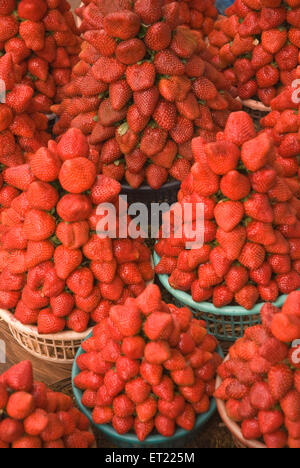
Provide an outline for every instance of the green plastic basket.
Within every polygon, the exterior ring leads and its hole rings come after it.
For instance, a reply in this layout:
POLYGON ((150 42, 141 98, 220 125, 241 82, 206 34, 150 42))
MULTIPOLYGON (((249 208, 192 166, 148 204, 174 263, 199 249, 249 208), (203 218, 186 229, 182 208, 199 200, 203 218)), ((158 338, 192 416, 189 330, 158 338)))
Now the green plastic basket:
MULTIPOLYGON (((73 364, 72 373, 72 382, 73 392, 78 406, 81 410, 88 418, 91 423, 96 429, 100 431, 115 445, 121 448, 183 448, 187 442, 197 434, 205 425, 209 421, 216 411, 216 401, 212 398, 208 413, 198 416, 194 429, 191 431, 187 431, 179 428, 172 437, 168 438, 158 435, 149 436, 145 441, 141 442, 139 440, 134 434, 129 433, 125 435, 119 435, 111 425, 97 425, 93 422, 92 411, 82 404, 82 398, 83 392, 74 385, 74 378, 81 372, 77 364, 77 358, 86 352, 81 347, 78 351, 73 364)), ((222 358, 224 358, 224 354, 219 346, 218 351, 222 358)), ((92 336, 91 332, 88 338, 92 336)))
MULTIPOLYGON (((199 319, 205 320, 209 333, 213 335, 221 341, 234 341, 243 337, 246 329, 253 326, 261 323, 260 312, 264 303, 257 304, 253 309, 247 310, 239 306, 229 306, 221 308, 216 308, 212 303, 204 302, 198 303, 193 300, 191 294, 174 289, 169 285, 169 275, 158 275, 160 281, 170 294, 182 305, 187 306, 192 309, 199 319)), ((274 305, 280 308, 285 302, 287 295, 283 295, 278 298, 274 305)), ((160 262, 160 258, 154 251, 154 259, 155 267, 160 262)))

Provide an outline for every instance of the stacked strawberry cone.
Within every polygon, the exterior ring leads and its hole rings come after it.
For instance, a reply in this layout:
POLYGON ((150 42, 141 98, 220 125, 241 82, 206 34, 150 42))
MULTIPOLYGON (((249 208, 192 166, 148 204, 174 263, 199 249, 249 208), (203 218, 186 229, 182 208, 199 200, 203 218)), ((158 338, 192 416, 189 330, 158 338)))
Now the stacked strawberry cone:
POLYGON ((33 380, 32 364, 28 361, 24 361, 12 367, 0 377, 0 448, 31 449, 54 449, 63 448, 72 449, 76 448, 88 449, 94 445, 95 439, 91 431, 88 419, 74 407, 71 397, 51 390, 44 384, 33 380))
POLYGON ((277 0, 236 0, 232 6, 227 9, 226 13, 227 17, 219 20, 215 26, 215 30, 209 34, 210 50, 215 56, 215 63, 226 71, 225 76, 238 86, 240 99, 246 100, 254 98, 262 102, 265 106, 269 107, 272 100, 283 86, 289 85, 300 76, 299 58, 300 40, 300 1, 289 0, 285 2, 277 0))
POLYGON ((61 332, 66 328, 79 333, 84 332, 93 321, 97 322, 107 315, 112 303, 124 303, 128 297, 136 297, 145 287, 145 282, 154 279, 150 252, 141 239, 133 241, 129 237, 118 240, 119 226, 123 226, 127 220, 127 211, 119 214, 118 197, 121 188, 119 183, 104 176, 97 176, 97 153, 90 151, 86 138, 79 130, 72 129, 61 138, 59 145, 53 141, 29 156, 26 164, 4 170, 2 174, 0 197, 2 208, 1 214, 0 307, 14 312, 15 318, 25 325, 38 325, 39 334, 52 334, 61 332), (97 214, 97 205, 111 202, 119 216, 115 232, 105 231, 109 237, 97 235, 96 231, 105 214, 97 214))
POLYGON ((31 86, 22 80, 22 71, 20 66, 14 63, 12 54, 7 53, 0 58, 1 99, 0 100, 0 162, 3 167, 12 167, 25 163, 24 152, 31 151, 35 151, 42 146, 46 145, 51 136, 47 133, 48 123, 47 116, 40 112, 35 110, 33 104, 34 92, 31 86))
MULTIPOLYGON (((213 30, 215 20, 218 16, 218 12, 215 6, 215 0, 180 0, 176 2, 172 0, 161 0, 160 4, 162 7, 172 3, 172 6, 167 8, 172 8, 173 11, 178 11, 179 17, 178 25, 186 25, 194 29, 202 32, 205 37, 213 30), (178 5, 175 7, 175 2, 178 5)), ((95 14, 97 19, 98 20, 103 21, 105 14, 110 13, 116 9, 124 7, 130 7, 130 2, 119 0, 112 1, 102 0, 101 2, 93 0, 84 0, 81 7, 77 8, 76 11, 77 16, 81 19, 80 31, 85 32, 96 28, 100 25, 95 22, 95 14), (98 9, 95 9, 95 5, 100 8, 100 16, 98 9)))
POLYGON ((293 178, 286 178, 279 169, 276 159, 276 152, 271 138, 264 131, 257 136, 253 123, 249 115, 243 112, 232 113, 228 120, 224 133, 219 135, 216 142, 207 144, 200 138, 193 140, 193 148, 196 161, 189 176, 182 185, 178 198, 178 204, 193 203, 192 219, 186 219, 185 229, 190 224, 194 234, 196 223, 196 203, 204 204, 204 246, 186 251, 186 242, 196 242, 195 235, 179 236, 174 226, 169 239, 161 239, 156 246, 156 251, 161 259, 156 268, 157 274, 170 274, 169 283, 173 288, 191 293, 195 302, 212 301, 217 308, 232 304, 237 304, 249 310, 260 300, 274 302, 280 294, 288 294, 300 287, 299 255, 300 251, 300 229, 299 218, 300 214, 299 185, 293 178))
POLYGON ((261 313, 263 325, 250 328, 246 330, 244 338, 238 340, 230 350, 228 359, 219 367, 218 374, 223 381, 215 393, 215 397, 226 402, 226 410, 229 417, 234 421, 240 424, 244 440, 258 440, 263 439, 268 448, 300 448, 300 384, 299 347, 293 345, 293 341, 300 338, 300 292, 290 294, 281 310, 268 303, 264 305, 261 313))
POLYGON ((271 111, 266 117, 261 120, 261 125, 274 141, 277 149, 276 161, 279 169, 286 178, 289 184, 294 187, 299 189, 299 179, 300 175, 299 168, 300 140, 300 128, 299 105, 294 98, 297 90, 292 87, 286 87, 271 103, 271 111))
POLYGON ((7 0, 0 7, 0 49, 5 54, 11 54, 14 64, 19 65, 23 84, 30 86, 33 91, 30 107, 30 112, 43 113, 51 113, 50 107, 59 96, 61 87, 65 85, 70 81, 71 69, 77 62, 80 49, 80 41, 72 12, 69 3, 65 0, 7 0))
POLYGON ((213 140, 217 132, 224 127, 230 111, 240 109, 240 103, 233 99, 231 86, 217 70, 205 60, 207 53, 201 32, 180 24, 180 14, 178 2, 168 3, 162 7, 160 0, 137 0, 131 12, 129 2, 117 2, 96 6, 92 1, 85 10, 85 17, 88 13, 94 18, 93 27, 84 32, 80 61, 73 69, 73 81, 64 88, 65 98, 61 104, 52 107, 53 111, 61 117, 54 127, 54 133, 59 135, 70 127, 81 129, 88 137, 89 143, 99 151, 103 174, 121 181, 125 178, 131 187, 138 188, 146 180, 148 185, 157 190, 168 181, 169 176, 182 182, 190 170, 192 161, 191 140, 197 134, 213 140))
POLYGON ((77 358, 77 365, 81 372, 74 378, 74 383, 83 393, 81 403, 92 411, 94 424, 111 424, 118 434, 124 435, 131 431, 135 432, 141 442, 155 430, 165 437, 172 437, 178 427, 190 431, 195 427, 197 415, 205 413, 210 409, 210 398, 214 392, 216 369, 222 360, 217 351, 217 339, 207 334, 205 323, 193 318, 192 312, 186 308, 180 309, 162 302, 160 290, 157 286, 151 285, 136 299, 128 299, 124 306, 115 306, 111 308, 109 316, 101 321, 94 329, 93 336, 85 341, 82 346, 85 353, 77 358))

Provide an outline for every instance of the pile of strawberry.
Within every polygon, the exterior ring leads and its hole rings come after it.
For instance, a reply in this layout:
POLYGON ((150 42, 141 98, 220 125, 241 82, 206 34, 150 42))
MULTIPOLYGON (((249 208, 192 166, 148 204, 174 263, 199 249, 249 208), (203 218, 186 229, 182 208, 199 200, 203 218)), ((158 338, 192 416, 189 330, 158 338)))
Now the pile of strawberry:
POLYGON ((224 128, 230 111, 240 109, 240 104, 230 95, 236 91, 217 69, 206 61, 207 49, 201 32, 180 24, 180 4, 176 2, 162 4, 161 0, 138 0, 133 3, 119 0, 115 2, 109 1, 91 2, 84 9, 85 26, 80 62, 73 67, 72 82, 64 87, 65 100, 51 108, 60 118, 54 128, 54 133, 59 135, 71 127, 80 129, 89 138, 89 143, 99 151, 102 173, 119 181, 126 180, 131 187, 138 188, 145 180, 150 187, 157 190, 168 181, 169 176, 182 182, 190 171, 192 162, 191 140, 196 134, 213 140, 217 132, 224 128))
POLYGON ((300 2, 292 0, 283 1, 279 0, 236 0, 234 4, 226 10, 227 17, 216 22, 214 31, 209 34, 210 50, 215 56, 215 63, 226 71, 225 75, 238 89, 240 98, 246 100, 254 97, 269 107, 271 102, 283 85, 289 85, 300 76, 299 60, 300 38, 300 2))
POLYGON ((300 177, 299 165, 300 145, 300 118, 299 114, 300 106, 295 101, 295 88, 291 87, 286 87, 277 97, 272 100, 271 105, 272 110, 266 117, 261 120, 261 125, 274 141, 277 148, 276 162, 285 177, 289 177, 292 184, 300 190, 297 175, 300 177))
MULTIPOLYGON (((128 297, 135 297, 143 291, 147 281, 152 280, 154 275, 151 263, 151 253, 141 239, 133 240, 128 237, 118 240, 119 224, 112 238, 100 238, 96 233, 98 225, 106 214, 97 214, 97 206, 102 203, 113 203, 118 211, 118 197, 121 187, 119 183, 102 175, 98 176, 97 161, 99 154, 89 149, 87 139, 79 130, 71 129, 61 139, 59 143, 50 140, 48 145, 29 155, 25 164, 5 169, 1 176, 0 202, 1 206, 0 245, 0 307, 13 311, 16 318, 25 325, 37 324, 40 334, 51 334, 61 332, 66 328, 79 332, 84 332, 92 321, 97 322, 107 315, 112 303, 123 304, 128 297)), ((126 223, 127 210, 120 218, 120 227, 126 223)))
POLYGON ((276 158, 276 152, 272 140, 265 131, 257 136, 253 123, 249 115, 243 112, 230 114, 224 133, 219 135, 216 142, 207 144, 200 138, 194 139, 192 144, 196 162, 192 169, 191 173, 182 185, 178 198, 179 204, 192 203, 194 207, 189 223, 192 228, 193 235, 179 236, 174 227, 169 239, 161 239, 154 248, 161 259, 156 268, 157 274, 170 274, 169 283, 173 288, 192 293, 193 299, 197 302, 212 300, 216 307, 222 307, 234 303, 250 310, 259 300, 275 302, 279 294, 288 294, 300 288, 300 220, 299 180, 287 177, 279 170, 276 158), (186 250, 186 242, 195 241, 196 203, 204 203, 204 247, 192 250, 186 250))
POLYGON ((243 437, 248 440, 256 440, 263 439, 268 448, 300 448, 300 382, 299 347, 293 346, 292 342, 300 337, 300 292, 295 292, 289 295, 281 311, 269 303, 265 304, 261 312, 263 324, 246 330, 244 338, 238 340, 230 350, 229 357, 218 369, 218 373, 223 382, 215 393, 215 397, 226 402, 226 410, 229 417, 236 422, 241 424, 243 437))
MULTIPOLYGON (((178 0, 176 8, 179 14, 179 25, 186 25, 196 30, 202 31, 203 35, 206 36, 213 30, 215 20, 218 16, 218 12, 215 6, 215 0, 178 0)), ((81 33, 97 28, 100 25, 95 22, 95 16, 99 18, 99 11, 95 9, 95 5, 104 7, 103 6, 106 2, 102 0, 101 2, 93 0, 86 0, 82 2, 84 5, 76 9, 76 14, 82 21, 80 28, 81 33)), ((122 3, 110 0, 109 11, 110 13, 116 5, 124 6, 131 4, 125 0, 122 3)), ((174 3, 173 0, 161 0, 160 5, 162 6, 174 3)), ((175 8, 173 4, 172 6, 173 10, 175 8)))
POLYGON ((206 413, 210 406, 210 398, 215 390, 215 381, 216 369, 223 360, 216 351, 218 343, 214 337, 207 334, 205 322, 194 319, 191 311, 186 308, 179 309, 173 305, 166 305, 162 300, 159 288, 155 285, 151 285, 136 299, 128 299, 124 306, 112 306, 108 317, 104 319, 94 328, 93 335, 82 344, 85 353, 78 357, 77 364, 81 372, 74 379, 75 386, 83 391, 82 404, 93 411, 92 416, 95 424, 112 424, 115 431, 123 435, 133 430, 142 442, 155 430, 165 437, 172 437, 178 427, 190 431, 194 428, 198 414, 206 413))
POLYGON ((43 448, 52 449, 65 448, 69 449, 80 448, 86 449, 94 445, 95 441, 93 434, 89 431, 90 425, 88 420, 79 410, 74 407, 72 399, 65 394, 52 391, 44 384, 33 380, 32 364, 28 361, 24 361, 12 367, 0 377, 0 448, 31 449, 38 449, 43 448))
POLYGON ((38 110, 33 104, 34 94, 33 88, 22 80, 22 71, 18 64, 14 64, 12 54, 7 53, 0 58, 0 78, 2 81, 1 87, 0 112, 0 162, 2 166, 9 167, 20 165, 24 163, 24 152, 31 151, 35 151, 42 146, 46 145, 51 136, 47 133, 48 124, 48 120, 47 116, 38 110), (2 87, 4 82, 5 90, 2 87))
POLYGON ((11 54, 14 64, 18 65, 22 80, 22 84, 29 86, 32 90, 30 113, 51 113, 50 108, 54 101, 59 98, 60 89, 70 81, 72 67, 76 64, 80 50, 80 42, 79 35, 69 3, 65 0, 6 0, 0 3, 0 50, 4 54, 11 54))

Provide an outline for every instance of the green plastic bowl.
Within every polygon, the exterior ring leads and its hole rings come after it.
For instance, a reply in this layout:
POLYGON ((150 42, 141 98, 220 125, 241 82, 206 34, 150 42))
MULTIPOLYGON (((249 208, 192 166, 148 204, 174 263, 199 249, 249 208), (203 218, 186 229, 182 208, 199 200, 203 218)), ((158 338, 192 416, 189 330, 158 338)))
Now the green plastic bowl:
MULTIPOLYGON (((209 333, 213 335, 220 340, 227 341, 234 341, 243 337, 246 329, 253 326, 261 323, 260 312, 265 303, 258 303, 252 310, 247 310, 239 306, 228 306, 221 308, 216 308, 212 303, 206 302, 199 303, 194 301, 191 295, 185 292, 172 288, 169 283, 169 275, 158 275, 159 280, 168 292, 181 304, 190 308, 199 313, 201 319, 206 321, 209 333)), ((281 295, 274 304, 278 308, 282 307, 288 295, 281 295)), ((160 257, 154 251, 154 263, 156 267, 160 261, 160 257)))
MULTIPOLYGON (((93 422, 92 411, 84 406, 81 401, 82 399, 83 392, 76 387, 74 383, 75 377, 81 372, 77 364, 77 358, 86 352, 81 347, 78 351, 73 364, 72 373, 72 385, 73 391, 77 404, 81 410, 88 418, 93 426, 101 432, 115 445, 121 448, 157 448, 161 447, 168 448, 183 448, 189 439, 196 435, 211 418, 217 410, 215 398, 211 400, 210 408, 208 412, 202 415, 198 416, 194 429, 191 431, 187 431, 179 428, 172 437, 168 438, 158 435, 149 436, 146 440, 142 442, 133 434, 119 435, 111 425, 97 425, 93 422)), ((222 358, 224 358, 224 354, 219 346, 218 351, 222 358)), ((87 338, 91 337, 92 333, 87 338)))

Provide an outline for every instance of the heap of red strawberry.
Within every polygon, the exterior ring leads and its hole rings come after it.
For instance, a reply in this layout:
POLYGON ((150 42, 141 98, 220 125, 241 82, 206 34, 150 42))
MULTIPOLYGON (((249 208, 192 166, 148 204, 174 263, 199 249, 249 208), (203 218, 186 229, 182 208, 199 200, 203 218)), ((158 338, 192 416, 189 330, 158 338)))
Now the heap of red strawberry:
POLYGON ((24 155, 24 151, 35 151, 42 146, 46 145, 51 136, 47 133, 48 119, 46 115, 37 110, 33 104, 34 91, 30 85, 22 80, 22 71, 18 64, 14 64, 12 54, 7 53, 0 58, 0 78, 1 82, 0 117, 0 162, 2 166, 9 167, 23 164, 25 162, 24 155))
POLYGON ((95 444, 95 438, 89 430, 90 426, 88 419, 77 409, 73 405, 72 399, 65 394, 52 391, 44 384, 33 380, 32 364, 28 361, 24 361, 12 367, 0 377, 0 448, 35 449, 45 448, 52 449, 65 448, 69 449, 80 448, 87 449, 95 444))
POLYGON ((231 85, 215 67, 206 62, 206 45, 200 32, 181 24, 179 2, 166 3, 163 7, 161 0, 136 0, 133 6, 130 2, 114 2, 108 1, 95 5, 92 1, 84 10, 84 14, 91 25, 84 33, 80 61, 73 69, 73 81, 64 88, 65 100, 51 109, 61 117, 53 130, 58 135, 71 127, 80 128, 89 138, 89 143, 99 151, 103 174, 121 181, 125 178, 131 187, 138 188, 145 180, 153 189, 157 189, 167 182, 169 176, 182 182, 190 171, 192 158, 191 141, 195 134, 214 139, 216 133, 224 127, 230 111, 240 109, 240 104, 231 95, 231 85))
POLYGON ((216 56, 215 61, 221 68, 226 69, 226 77, 231 80, 233 84, 238 86, 239 96, 244 99, 256 98, 268 107, 283 85, 289 85, 296 79, 300 77, 299 59, 300 39, 300 1, 288 0, 286 2, 279 0, 236 0, 234 4, 226 11, 227 17, 218 21, 215 26, 215 30, 209 35, 211 50, 216 56))
POLYGON ((186 251, 186 242, 196 239, 178 236, 174 228, 169 239, 161 239, 156 246, 156 252, 162 258, 156 268, 157 274, 170 274, 169 283, 173 288, 191 292, 193 299, 197 302, 212 300, 216 307, 222 307, 234 303, 251 310, 258 300, 275 302, 279 294, 287 294, 300 288, 300 221, 299 182, 284 176, 277 167, 276 154, 273 144, 267 133, 263 132, 257 136, 253 123, 249 115, 243 112, 237 112, 229 117, 224 134, 219 134, 217 142, 206 144, 201 138, 193 139, 193 149, 196 162, 189 176, 182 185, 178 200, 184 209, 185 202, 194 204, 193 216, 190 221, 194 234, 196 221, 196 203, 204 203, 204 247, 186 251))
MULTIPOLYGON (((176 2, 173 2, 173 0, 161 0, 159 5, 164 6, 169 4, 173 4, 170 8, 174 13, 179 14, 179 25, 187 25, 196 30, 202 31, 203 35, 206 36, 213 30, 215 20, 218 15, 214 0, 180 0, 176 2)), ((82 22, 80 26, 80 31, 85 32, 99 27, 99 22, 95 22, 95 15, 98 20, 99 18, 99 11, 95 8, 95 4, 101 7, 102 21, 103 19, 103 14, 112 12, 115 7, 130 7, 130 3, 126 0, 119 2, 110 0, 108 5, 105 0, 99 1, 92 0, 81 2, 86 5, 76 9, 76 14, 81 18, 82 22), (105 10, 103 10, 105 4, 105 10)))
POLYGON ((263 325, 250 328, 246 330, 244 338, 238 340, 230 350, 229 357, 217 370, 223 382, 215 393, 216 398, 226 401, 226 410, 229 417, 236 422, 241 423, 243 437, 248 440, 263 439, 268 448, 300 448, 300 383, 299 346, 295 346, 294 341, 300 339, 300 292, 295 292, 289 295, 281 311, 269 303, 265 304, 261 312, 263 325))
MULTIPOLYGON (((1 177, 0 202, 2 206, 0 232, 0 307, 14 312, 16 318, 25 325, 37 324, 41 334, 62 332, 66 327, 77 332, 84 332, 92 321, 97 322, 107 315, 112 303, 124 303, 128 297, 135 297, 145 289, 145 282, 153 279, 153 270, 150 262, 151 253, 141 240, 101 238, 96 233, 98 224, 106 214, 97 214, 97 206, 102 203, 113 203, 118 208, 118 196, 121 188, 119 183, 102 175, 96 176, 98 153, 89 149, 86 137, 79 130, 71 129, 61 139, 59 144, 49 140, 48 148, 44 147, 29 155, 26 164, 4 170, 1 177)), ((127 213, 120 217, 120 226, 127 221, 127 213)), ((118 237, 118 224, 116 234, 112 233, 113 238, 118 237)))
POLYGON ((172 437, 178 427, 190 431, 194 428, 197 415, 207 412, 210 406, 210 398, 214 392, 216 370, 222 359, 216 351, 218 342, 214 337, 207 334, 205 323, 193 318, 192 312, 186 308, 179 309, 175 306, 163 304, 159 287, 151 285, 136 299, 128 299, 124 306, 115 306, 111 308, 109 316, 101 321, 94 329, 93 336, 84 342, 82 346, 85 352, 77 360, 77 365, 81 371, 74 380, 76 387, 83 391, 82 404, 93 411, 92 416, 95 424, 111 424, 119 434, 125 434, 132 430, 142 442, 155 430, 165 437, 172 437))
POLYGON ((276 162, 285 177, 289 178, 289 183, 300 190, 299 183, 300 172, 299 171, 300 139, 300 119, 299 112, 300 106, 293 97, 297 94, 296 89, 292 87, 286 87, 271 103, 272 110, 266 117, 261 120, 261 125, 266 129, 265 131, 272 137, 277 148, 276 162))
POLYGON ((80 41, 71 8, 67 0, 4 0, 0 6, 0 50, 5 54, 11 54, 14 64, 18 65, 23 85, 28 85, 32 90, 30 113, 50 113, 50 107, 59 96, 60 88, 70 81, 72 67, 78 60, 78 54, 80 50, 80 41))

